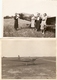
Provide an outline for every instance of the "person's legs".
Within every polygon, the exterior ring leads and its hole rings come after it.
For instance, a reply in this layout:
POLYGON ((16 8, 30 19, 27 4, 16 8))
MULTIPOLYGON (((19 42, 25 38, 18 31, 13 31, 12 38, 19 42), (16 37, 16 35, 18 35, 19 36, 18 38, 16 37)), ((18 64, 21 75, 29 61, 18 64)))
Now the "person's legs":
POLYGON ((46 25, 44 23, 42 26, 42 30, 43 28, 42 34, 45 34, 46 29, 46 25))
POLYGON ((40 30, 42 31, 42 34, 44 34, 44 29, 40 30))
POLYGON ((37 21, 37 32, 39 29, 39 21, 37 21))
POLYGON ((38 23, 36 19, 36 23, 35 26, 37 30, 37 28, 38 23))
POLYGON ((43 25, 41 23, 41 31, 43 35, 43 25))
POLYGON ((42 29, 42 34, 44 34, 44 29, 42 29))
POLYGON ((41 30, 40 29, 40 22, 38 21, 37 31, 41 30))

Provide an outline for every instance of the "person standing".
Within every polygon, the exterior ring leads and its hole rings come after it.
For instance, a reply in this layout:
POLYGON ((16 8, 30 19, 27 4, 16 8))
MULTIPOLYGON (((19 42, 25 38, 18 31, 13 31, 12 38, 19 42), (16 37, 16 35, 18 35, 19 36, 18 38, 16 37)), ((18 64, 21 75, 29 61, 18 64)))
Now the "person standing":
POLYGON ((42 34, 46 33, 45 32, 46 27, 47 15, 48 14, 44 13, 42 18, 41 27, 42 34))
POLYGON ((38 32, 40 30, 40 26, 41 20, 40 13, 37 14, 36 23, 36 28, 38 32))
POLYGON ((18 28, 18 15, 19 14, 15 13, 14 22, 14 27, 16 31, 18 28))
POLYGON ((31 27, 32 29, 35 28, 35 19, 34 15, 32 15, 31 22, 31 27))

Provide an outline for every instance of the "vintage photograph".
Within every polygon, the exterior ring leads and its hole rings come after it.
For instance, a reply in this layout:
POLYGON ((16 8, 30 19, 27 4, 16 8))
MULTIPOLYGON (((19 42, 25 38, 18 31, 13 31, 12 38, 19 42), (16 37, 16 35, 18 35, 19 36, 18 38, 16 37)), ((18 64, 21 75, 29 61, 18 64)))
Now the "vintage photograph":
POLYGON ((1 49, 2 49, 1 58, 2 63, 1 64, 2 69, 1 71, 2 79, 56 79, 56 40, 54 39, 50 39, 42 40, 44 39, 40 40, 42 39, 35 40, 29 39, 30 40, 26 39, 28 40, 24 39, 17 39, 19 40, 15 39, 4 39, 0 42, 2 42, 1 49))
POLYGON ((56 37, 56 14, 57 16, 56 12, 56 8, 57 2, 56 0, 55 1, 53 0, 3 0, 3 5, 2 3, 3 7, 3 37, 26 37, 41 38, 41 37, 48 38, 46 37, 51 38, 51 37, 54 38, 56 37))

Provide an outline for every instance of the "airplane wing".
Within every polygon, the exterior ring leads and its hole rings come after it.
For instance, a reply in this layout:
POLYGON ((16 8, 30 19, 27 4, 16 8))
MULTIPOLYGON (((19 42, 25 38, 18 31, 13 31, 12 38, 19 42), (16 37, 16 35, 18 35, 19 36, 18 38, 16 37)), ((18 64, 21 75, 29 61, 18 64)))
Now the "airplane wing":
POLYGON ((46 24, 47 22, 47 25, 55 25, 56 23, 56 17, 48 17, 47 20, 46 24))
POLYGON ((48 17, 46 23, 46 27, 49 27, 55 29, 56 27, 56 17, 48 17))

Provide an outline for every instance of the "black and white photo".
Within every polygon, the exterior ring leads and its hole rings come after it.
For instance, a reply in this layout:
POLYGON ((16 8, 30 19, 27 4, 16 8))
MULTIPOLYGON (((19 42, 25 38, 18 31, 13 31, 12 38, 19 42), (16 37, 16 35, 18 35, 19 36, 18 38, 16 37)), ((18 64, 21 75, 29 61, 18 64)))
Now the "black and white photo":
POLYGON ((56 79, 56 41, 55 39, 51 40, 53 39, 49 40, 50 39, 46 40, 48 39, 45 40, 41 39, 43 40, 39 39, 37 40, 29 39, 25 40, 27 39, 5 39, 1 41, 2 43, 1 47, 2 51, 1 56, 2 60, 1 67, 2 65, 2 69, 1 72, 2 70, 1 76, 2 74, 2 79, 56 79))
POLYGON ((47 38, 52 38, 56 37, 56 14, 57 16, 56 11, 56 9, 57 1, 51 0, 46 0, 48 1, 44 0, 3 0, 3 37, 28 37, 39 38, 43 37, 45 38, 49 37, 47 38))

